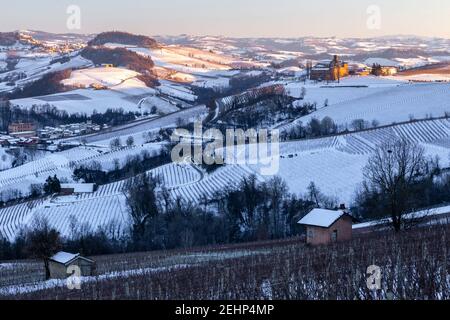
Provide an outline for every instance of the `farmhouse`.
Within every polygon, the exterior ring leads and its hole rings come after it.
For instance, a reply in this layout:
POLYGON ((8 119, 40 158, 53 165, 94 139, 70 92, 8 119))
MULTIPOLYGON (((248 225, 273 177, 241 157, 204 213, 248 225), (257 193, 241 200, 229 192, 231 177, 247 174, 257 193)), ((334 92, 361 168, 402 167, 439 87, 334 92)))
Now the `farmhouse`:
POLYGON ((63 195, 81 194, 88 193, 92 193, 95 191, 96 185, 92 183, 73 183, 71 184, 61 184, 61 192, 59 192, 63 195))
POLYGON ((72 275, 77 268, 80 272, 79 276, 93 276, 95 273, 95 263, 93 260, 83 257, 79 254, 73 254, 65 252, 59 252, 51 257, 49 261, 50 278, 55 279, 63 279, 67 278, 72 275))
POLYGON ((347 62, 342 62, 336 54, 332 61, 326 60, 322 61, 315 65, 310 71, 310 79, 318 81, 335 81, 340 79, 349 75, 349 67, 347 62))
POLYGON ((352 228, 353 218, 346 209, 336 210, 329 210, 317 208, 310 212, 297 223, 304 226, 305 226, 307 234, 307 244, 316 245, 325 244, 329 244, 334 242, 350 240, 352 237, 352 228))

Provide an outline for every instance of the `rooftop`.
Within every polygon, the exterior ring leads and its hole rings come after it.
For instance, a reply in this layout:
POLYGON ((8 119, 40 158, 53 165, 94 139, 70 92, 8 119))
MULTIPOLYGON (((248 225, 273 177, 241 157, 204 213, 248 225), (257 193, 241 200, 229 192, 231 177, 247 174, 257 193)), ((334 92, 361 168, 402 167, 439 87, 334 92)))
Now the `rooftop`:
POLYGON ((66 189, 74 189, 74 193, 90 193, 94 192, 95 186, 95 184, 91 183, 73 183, 71 184, 61 184, 61 188, 66 189))
POLYGON ((73 254, 61 251, 61 252, 56 253, 55 255, 50 258, 50 260, 63 264, 69 263, 71 261, 76 258, 80 256, 80 254, 73 254))
POLYGON ((316 208, 310 212, 298 222, 298 224, 314 226, 322 227, 327 228, 331 226, 335 222, 344 215, 347 213, 342 210, 331 210, 316 208))

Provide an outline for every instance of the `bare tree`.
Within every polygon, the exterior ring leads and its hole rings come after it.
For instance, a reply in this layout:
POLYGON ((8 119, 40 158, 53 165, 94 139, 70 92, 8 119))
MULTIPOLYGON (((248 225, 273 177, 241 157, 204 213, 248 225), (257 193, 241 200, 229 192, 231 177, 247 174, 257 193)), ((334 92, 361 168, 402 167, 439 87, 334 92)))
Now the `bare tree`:
POLYGON ((380 194, 382 201, 386 203, 383 207, 387 210, 392 222, 395 231, 401 231, 404 215, 409 212, 414 208, 414 198, 416 197, 414 185, 427 174, 427 162, 424 155, 424 149, 419 145, 402 140, 395 140, 378 146, 373 155, 369 160, 363 171, 366 182, 380 194))
POLYGON ((52 228, 50 226, 47 220, 43 219, 38 219, 33 222, 33 228, 27 235, 27 252, 29 252, 31 256, 37 259, 40 259, 44 262, 46 279, 47 281, 50 277, 50 273, 49 264, 50 257, 56 253, 60 249, 61 245, 61 241, 59 232, 52 228))
POLYGON ((124 189, 123 194, 125 195, 133 225, 133 233, 140 241, 144 236, 147 225, 150 219, 157 216, 159 213, 159 207, 158 198, 156 190, 158 184, 157 180, 153 179, 151 175, 144 174, 135 177, 129 182, 128 187, 124 189))

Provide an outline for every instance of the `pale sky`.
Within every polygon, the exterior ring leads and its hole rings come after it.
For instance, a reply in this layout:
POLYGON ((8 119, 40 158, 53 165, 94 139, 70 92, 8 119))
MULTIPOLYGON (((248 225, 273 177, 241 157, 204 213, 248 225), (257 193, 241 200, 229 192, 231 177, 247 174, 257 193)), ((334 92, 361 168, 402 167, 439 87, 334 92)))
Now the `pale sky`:
POLYGON ((70 32, 85 33, 95 33, 112 30, 119 30, 148 35, 177 35, 181 34, 204 35, 221 35, 239 37, 295 37, 308 36, 367 37, 404 34, 450 38, 450 0, 444 0, 37 0, 0 0, 0 31, 8 31, 28 29, 62 33, 70 32), (66 12, 68 5, 78 5, 81 10, 81 30, 71 30, 66 27, 69 16, 66 12), (371 29, 367 27, 367 22, 370 17, 366 10, 372 5, 378 6, 380 14, 379 29, 371 29))

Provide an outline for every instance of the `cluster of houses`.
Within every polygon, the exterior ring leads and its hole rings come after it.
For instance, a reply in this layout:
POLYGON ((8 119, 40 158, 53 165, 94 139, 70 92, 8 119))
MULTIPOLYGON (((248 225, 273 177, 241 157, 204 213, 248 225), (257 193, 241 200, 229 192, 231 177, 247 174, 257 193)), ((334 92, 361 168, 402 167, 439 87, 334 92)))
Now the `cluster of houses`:
POLYGON ((37 132, 38 137, 42 139, 57 139, 78 136, 97 132, 101 130, 102 126, 92 123, 92 121, 88 121, 85 123, 77 123, 65 125, 61 125, 54 127, 47 126, 42 129, 39 129, 37 132))
POLYGON ((48 142, 48 140, 58 139, 78 136, 97 132, 103 129, 101 125, 94 124, 90 121, 83 123, 77 123, 65 125, 61 125, 53 127, 47 126, 41 129, 37 129, 34 123, 18 122, 9 124, 8 129, 8 133, 0 133, 0 146, 5 148, 16 147, 23 147, 36 148, 42 150, 56 151, 57 147, 48 142))

